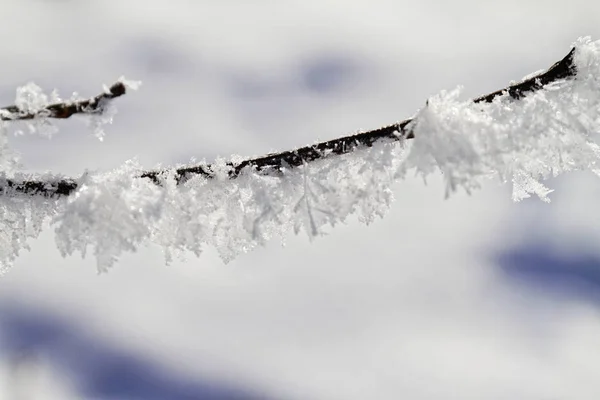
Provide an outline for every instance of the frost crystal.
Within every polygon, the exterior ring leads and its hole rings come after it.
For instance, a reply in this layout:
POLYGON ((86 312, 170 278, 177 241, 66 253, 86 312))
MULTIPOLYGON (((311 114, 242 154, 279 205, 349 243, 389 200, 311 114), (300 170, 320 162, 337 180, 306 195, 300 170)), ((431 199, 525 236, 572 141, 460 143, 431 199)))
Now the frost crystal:
POLYGON ((10 147, 8 143, 8 135, 7 130, 6 123, 0 121, 0 177, 3 173, 5 175, 14 173, 18 169, 19 165, 19 160, 18 156, 10 147))
POLYGON ((513 185, 513 199, 517 201, 534 194, 544 201, 549 201, 547 196, 551 191, 540 182, 564 172, 580 170, 599 172, 600 147, 592 140, 600 128, 600 42, 591 42, 587 37, 576 42, 575 63, 578 71, 575 79, 556 81, 516 102, 507 95, 498 97, 491 103, 476 103, 459 100, 460 88, 450 92, 443 92, 428 101, 428 106, 419 112, 415 119, 415 140, 403 168, 415 168, 423 177, 438 169, 444 174, 446 185, 446 196, 461 187, 469 193, 480 185, 481 179, 485 177, 499 177, 503 182, 511 181, 513 185))
MULTIPOLYGON (((114 116, 117 112, 116 107, 110 102, 109 102, 103 106, 102 113, 97 113, 88 115, 86 120, 90 129, 91 129, 98 140, 103 141, 105 137, 104 126, 112 124, 114 116)), ((138 90, 141 85, 141 81, 136 81, 128 80, 121 76, 118 81, 119 82, 123 83, 128 90, 138 90)), ((103 86, 104 93, 110 93, 110 88, 105 85, 103 86)))
POLYGON ((48 97, 43 92, 41 88, 30 81, 28 84, 17 89, 15 104, 19 109, 26 113, 37 113, 44 109, 44 108, 48 103, 48 97))
MULTIPOLYGON (((167 263, 175 255, 200 254, 205 245, 214 246, 226 262, 275 236, 284 236, 289 230, 306 232, 310 238, 324 234, 328 227, 341 223, 353 214, 366 224, 384 215, 393 200, 391 185, 413 171, 424 178, 439 171, 444 175, 446 197, 460 189, 470 193, 489 178, 512 183, 515 202, 534 194, 546 202, 551 191, 542 181, 567 171, 588 170, 599 173, 600 148, 592 139, 600 127, 600 43, 584 38, 576 42, 575 63, 578 72, 574 79, 557 81, 516 101, 507 95, 499 96, 491 103, 476 103, 460 99, 460 88, 434 96, 414 117, 412 127, 415 139, 404 142, 378 142, 371 147, 358 149, 351 154, 326 158, 297 168, 285 169, 278 176, 262 174, 248 168, 235 179, 228 179, 229 166, 222 160, 212 165, 216 174, 211 180, 199 175, 178 184, 172 171, 159 176, 159 186, 149 179, 139 179, 140 169, 133 161, 110 173, 90 173, 80 179, 77 192, 59 200, 31 198, 16 194, 0 196, 0 217, 3 223, 0 239, 0 255, 6 266, 26 244, 26 238, 37 236, 45 220, 55 226, 57 245, 64 256, 79 252, 83 255, 91 248, 98 261, 98 270, 105 271, 126 251, 133 252, 142 244, 153 243, 163 246, 167 263)), ((5 143, 0 140, 0 165, 6 169, 10 163, 5 143)), ((44 177, 50 182, 58 177, 44 177)))
POLYGON ((64 201, 53 221, 56 225, 57 243, 63 255, 71 255, 75 250, 85 254, 87 247, 92 246, 98 261, 98 269, 103 272, 125 251, 134 251, 142 242, 151 241, 164 247, 167 262, 171 261, 174 251, 177 255, 189 250, 199 256, 204 244, 214 246, 225 261, 268 241, 276 234, 283 235, 288 227, 293 227, 295 231, 304 230, 312 237, 322 234, 324 226, 336 224, 355 212, 366 222, 372 221, 375 216, 382 216, 392 200, 389 184, 393 176, 382 167, 385 162, 391 167, 400 163, 402 150, 398 146, 380 144, 373 148, 360 150, 351 156, 312 163, 302 168, 286 171, 281 177, 264 175, 247 170, 234 180, 228 179, 229 166, 224 163, 216 167, 217 178, 209 179, 197 175, 178 185, 173 175, 164 174, 160 187, 148 179, 135 178, 142 172, 133 162, 110 174, 87 175, 81 182, 81 189, 64 201))
MULTIPOLYGON (((7 271, 12 264, 19 252, 24 249, 29 249, 26 241, 30 238, 37 238, 49 216, 54 212, 52 205, 43 199, 34 197, 14 196, 0 196, 0 275, 7 271)), ((0 176, 0 182, 5 178, 0 176)))

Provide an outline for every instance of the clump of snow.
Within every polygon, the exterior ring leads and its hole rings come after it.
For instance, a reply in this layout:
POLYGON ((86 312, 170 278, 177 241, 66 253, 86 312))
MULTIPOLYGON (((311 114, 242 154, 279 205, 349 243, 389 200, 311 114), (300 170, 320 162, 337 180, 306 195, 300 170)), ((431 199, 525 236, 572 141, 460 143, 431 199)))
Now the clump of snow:
POLYGON ((111 125, 115 116, 117 112, 117 108, 113 104, 109 102, 103 106, 102 113, 96 113, 87 115, 85 120, 89 129, 93 132, 93 134, 99 141, 103 141, 106 135, 104 129, 105 125, 111 125))
POLYGON ((42 89, 31 81, 24 86, 17 88, 16 95, 15 104, 23 113, 38 113, 44 109, 49 104, 47 95, 43 93, 42 89))
POLYGON ((111 265, 122 251, 134 251, 141 242, 149 237, 153 226, 160 217, 160 209, 162 205, 161 196, 164 191, 149 180, 136 178, 141 172, 134 162, 128 162, 125 166, 109 174, 85 174, 78 182, 79 190, 60 204, 60 212, 55 216, 53 221, 56 225, 57 245, 61 253, 65 255, 78 251, 85 256, 88 245, 93 245, 100 271, 111 265))
POLYGON ((411 126, 416 138, 405 142, 380 142, 369 148, 361 148, 348 155, 331 157, 291 169, 284 169, 281 175, 266 175, 247 167, 236 180, 227 178, 231 167, 222 159, 211 165, 216 174, 211 180, 198 174, 177 185, 173 171, 162 174, 159 186, 149 179, 138 178, 142 170, 134 161, 111 173, 89 173, 80 179, 78 190, 65 199, 36 199, 16 194, 0 196, 0 221, 8 221, 0 236, 0 256, 5 264, 13 260, 28 238, 37 236, 45 220, 55 226, 57 246, 64 256, 79 252, 83 255, 91 248, 98 261, 98 271, 105 271, 126 251, 133 252, 142 244, 154 243, 163 247, 167 263, 175 255, 200 254, 205 245, 214 246, 225 262, 292 229, 295 233, 303 230, 312 239, 353 215, 366 223, 384 215, 393 200, 391 185, 413 171, 424 178, 439 171, 444 175, 446 197, 460 189, 470 193, 490 178, 512 183, 514 201, 534 195, 547 202, 551 190, 542 183, 546 179, 568 171, 589 170, 599 174, 600 148, 592 138, 600 130, 600 43, 584 38, 576 42, 575 61, 578 73, 575 78, 555 82, 517 101, 506 95, 500 96, 491 103, 474 103, 460 97, 460 88, 434 96, 415 116, 411 126))
POLYGON ((153 242, 163 247, 166 261, 170 262, 175 254, 181 256, 190 251, 199 256, 205 244, 215 247, 224 261, 229 261, 240 254, 265 243, 275 235, 284 236, 291 227, 296 233, 303 229, 311 237, 323 234, 325 226, 343 222, 348 215, 358 213, 362 220, 369 223, 376 216, 383 216, 393 199, 389 186, 393 177, 381 168, 382 163, 399 164, 401 159, 401 147, 389 144, 380 144, 370 149, 362 149, 351 155, 312 163, 302 168, 286 171, 281 177, 261 174, 248 170, 234 180, 228 179, 229 166, 223 161, 215 166, 216 178, 210 179, 197 175, 180 184, 176 182, 174 174, 165 173, 161 178, 160 186, 147 179, 136 178, 142 171, 133 161, 110 174, 89 174, 80 181, 81 188, 62 202, 53 221, 56 227, 57 246, 64 256, 78 252, 85 256, 88 247, 92 247, 98 262, 98 271, 104 271, 114 263, 123 252, 136 250, 142 243, 153 242))
MULTIPOLYGON (((25 125, 29 133, 43 136, 50 137, 58 131, 56 127, 46 116, 43 109, 50 104, 55 103, 60 101, 58 94, 55 90, 49 95, 45 94, 41 88, 32 82, 30 82, 23 86, 16 89, 15 105, 19 111, 15 113, 11 113, 6 110, 0 110, 1 115, 10 118, 17 118, 19 114, 27 115, 28 114, 38 114, 40 118, 31 119, 23 121, 19 121, 20 125, 25 125)), ((15 131, 16 136, 24 133, 20 128, 15 131)))
POLYGON ((507 95, 500 96, 491 103, 476 103, 459 99, 461 88, 441 93, 428 101, 428 105, 417 113, 414 124, 415 138, 403 169, 416 169, 418 174, 425 176, 439 169, 444 174, 447 196, 460 187, 469 193, 480 186, 482 178, 497 177, 504 182, 510 181, 513 185, 513 198, 516 202, 534 194, 544 201, 549 202, 548 194, 552 191, 541 182, 564 172, 583 170, 600 171, 599 161, 600 147, 594 142, 593 135, 600 131, 600 42, 592 42, 588 37, 576 41, 575 63, 578 71, 575 79, 556 81, 518 101, 514 100, 507 95))
MULTIPOLYGON (((24 120, 19 120, 15 121, 16 127, 25 125, 30 134, 37 134, 42 136, 51 137, 58 132, 58 129, 51 119, 44 110, 48 106, 54 104, 63 102, 68 103, 73 103, 87 99, 74 92, 68 100, 63 100, 55 89, 48 95, 36 84, 30 82, 23 86, 17 89, 14 105, 20 110, 15 115, 5 110, 0 110, 0 114, 9 118, 14 118, 21 114, 36 114, 36 118, 24 120)), ((102 112, 97 112, 84 115, 85 121, 90 129, 97 138, 101 141, 105 138, 104 126, 112 124, 114 116, 117 111, 112 102, 106 101, 102 106, 102 112)), ((127 90, 136 90, 141 86, 141 82, 137 81, 128 80, 124 77, 119 77, 118 82, 124 84, 127 90)), ((104 93, 110 93, 110 89, 107 85, 103 85, 103 89, 104 93)), ((14 132, 17 136, 24 134, 23 130, 18 129, 14 132)))
POLYGON ((8 139, 7 124, 4 122, 0 121, 0 174, 11 174, 19 169, 19 158, 16 152, 15 153, 9 145, 8 139))
MULTIPOLYGON (((117 109, 112 102, 109 101, 102 105, 102 113, 93 113, 85 116, 89 128, 93 133, 96 138, 100 141, 103 141, 106 135, 104 129, 105 125, 111 125, 117 112, 117 109)), ((118 82, 122 83, 127 90, 138 90, 141 85, 141 81, 137 81, 129 80, 122 76, 118 80, 118 82)), ((109 94, 110 90, 109 86, 103 84, 103 92, 109 94)), ((70 100, 74 102, 78 100, 70 100)))
MULTIPOLYGON (((0 275, 6 272, 10 267, 18 255, 20 251, 29 249, 28 240, 37 238, 45 225, 46 225, 50 216, 54 215, 56 202, 54 201, 35 196, 17 196, 1 195, 0 200, 0 275)), ((0 175, 0 185, 5 178, 0 175)))

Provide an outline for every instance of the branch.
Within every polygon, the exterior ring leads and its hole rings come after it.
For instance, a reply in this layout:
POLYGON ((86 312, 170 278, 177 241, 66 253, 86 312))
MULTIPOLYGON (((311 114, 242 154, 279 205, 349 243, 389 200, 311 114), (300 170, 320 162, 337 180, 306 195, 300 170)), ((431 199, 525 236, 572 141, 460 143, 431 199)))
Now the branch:
POLYGON ((61 119, 65 119, 70 117, 75 114, 93 114, 102 112, 107 101, 126 94, 126 86, 121 82, 117 82, 110 87, 108 91, 87 100, 72 102, 67 102, 51 104, 37 112, 28 112, 21 109, 15 105, 8 106, 0 109, 5 112, 0 113, 0 119, 5 121, 16 120, 29 120, 41 117, 61 119))
MULTIPOLYGON (((309 162, 337 155, 347 154, 362 146, 371 146, 376 142, 383 140, 397 141, 415 138, 412 129, 412 118, 385 127, 303 147, 293 150, 270 154, 236 163, 228 163, 231 167, 229 177, 233 179, 240 175, 244 168, 250 167, 267 174, 279 174, 284 167, 297 167, 309 162)), ((539 90, 548 84, 562 79, 573 78, 576 74, 576 68, 574 64, 575 47, 562 60, 554 64, 546 71, 540 74, 492 93, 473 99, 474 103, 491 102, 496 98, 505 94, 516 100, 520 99, 529 93, 539 90)), ((49 197, 64 196, 73 193, 77 188, 77 182, 73 179, 67 179, 52 181, 14 181, 9 179, 0 184, 0 195, 12 192, 49 197)), ((189 175, 199 174, 212 179, 215 175, 213 167, 209 164, 179 168, 175 171, 178 182, 185 181, 189 175)), ((159 185, 160 176, 168 170, 155 170, 142 173, 140 177, 150 179, 159 185)), ((101 100, 100 96, 93 99, 87 104, 80 107, 85 113, 86 107, 97 107, 101 100)), ((52 105, 47 108, 54 107, 58 110, 64 109, 57 105, 52 105)), ((108 98, 116 97, 124 93, 124 86, 121 93, 108 98)), ((63 107, 79 107, 74 104, 63 107)), ((57 111, 55 115, 64 115, 57 111)))

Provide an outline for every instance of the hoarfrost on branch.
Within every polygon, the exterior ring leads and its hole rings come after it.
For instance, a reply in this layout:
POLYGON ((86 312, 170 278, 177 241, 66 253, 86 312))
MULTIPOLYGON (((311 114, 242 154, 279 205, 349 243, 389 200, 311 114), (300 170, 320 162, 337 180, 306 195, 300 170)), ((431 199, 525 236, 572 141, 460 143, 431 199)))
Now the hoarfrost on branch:
MULTIPOLYGON (((49 224, 55 228, 57 247, 64 256, 78 252, 84 255, 90 248, 97 260, 99 271, 105 271, 126 251, 134 252, 142 244, 154 243, 163 247, 167 262, 190 251, 198 256, 206 245, 215 247, 225 262, 277 236, 284 236, 291 228, 296 233, 303 229, 312 239, 354 214, 366 224, 384 215, 393 201, 392 184, 410 173, 424 178, 439 171, 443 174, 446 197, 460 189, 470 193, 490 178, 512 184, 515 202, 533 195, 548 203, 551 190, 541 182, 564 172, 588 169, 599 175, 600 148, 593 138, 600 128, 600 43, 584 37, 575 43, 574 62, 577 72, 574 78, 558 80, 517 100, 506 94, 496 97, 490 104, 461 99, 461 88, 445 91, 429 99, 426 106, 417 112, 411 123, 414 140, 379 140, 370 147, 360 147, 349 154, 317 160, 294 168, 284 168, 276 174, 269 174, 247 167, 230 180, 232 166, 222 159, 212 165, 212 178, 198 174, 181 180, 172 170, 159 174, 157 180, 140 178, 144 171, 133 161, 114 171, 106 173, 88 173, 77 181, 77 189, 73 194, 56 198, 5 192, 0 198, 0 265, 7 269, 21 250, 49 224)), ((0 133, 0 180, 29 178, 18 172, 18 161, 8 145, 6 125, 3 121, 0 133)), ((20 107, 28 111, 42 109, 48 100, 33 85, 19 91, 20 107)), ((63 177, 47 174, 37 177, 50 185, 63 177)))

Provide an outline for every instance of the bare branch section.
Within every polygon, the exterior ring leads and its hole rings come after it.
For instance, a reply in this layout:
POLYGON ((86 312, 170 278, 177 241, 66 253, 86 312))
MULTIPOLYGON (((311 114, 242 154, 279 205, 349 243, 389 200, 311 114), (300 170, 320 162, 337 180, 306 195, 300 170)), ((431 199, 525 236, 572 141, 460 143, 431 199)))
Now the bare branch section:
POLYGON ((107 92, 98 95, 90 99, 81 101, 50 104, 40 111, 33 113, 21 110, 18 106, 14 105, 2 108, 3 111, 8 111, 8 113, 0 113, 0 120, 29 120, 42 117, 60 119, 65 119, 70 117, 75 114, 94 114, 102 112, 107 101, 126 94, 126 86, 121 82, 117 82, 110 87, 107 92))
MULTIPOLYGON (((293 150, 270 154, 236 163, 230 163, 231 169, 229 175, 232 179, 236 178, 244 169, 248 167, 267 174, 279 174, 283 168, 297 167, 309 162, 337 155, 347 154, 362 146, 371 146, 376 142, 384 140, 395 141, 415 138, 411 126, 412 118, 400 122, 373 130, 303 147, 293 150)), ((497 97, 506 94, 517 100, 542 88, 547 84, 560 80, 574 77, 577 73, 574 63, 574 47, 565 58, 551 66, 547 71, 518 83, 486 95, 473 99, 474 103, 491 102, 497 97)), ((77 182, 71 178, 57 181, 25 181, 17 182, 10 180, 0 181, 0 195, 11 192, 49 197, 55 197, 69 195, 77 189, 77 182)), ((214 168, 209 164, 204 164, 176 169, 176 175, 179 182, 185 181, 189 176, 199 174, 212 179, 215 175, 214 168)), ((168 170, 155 170, 142 173, 140 177, 150 179, 156 183, 160 184, 160 176, 168 170)), ((124 93, 124 86, 123 93, 117 94, 110 98, 116 97, 124 93)), ((56 115, 63 115, 58 110, 56 115)), ((80 109, 84 110, 86 105, 80 109)))

